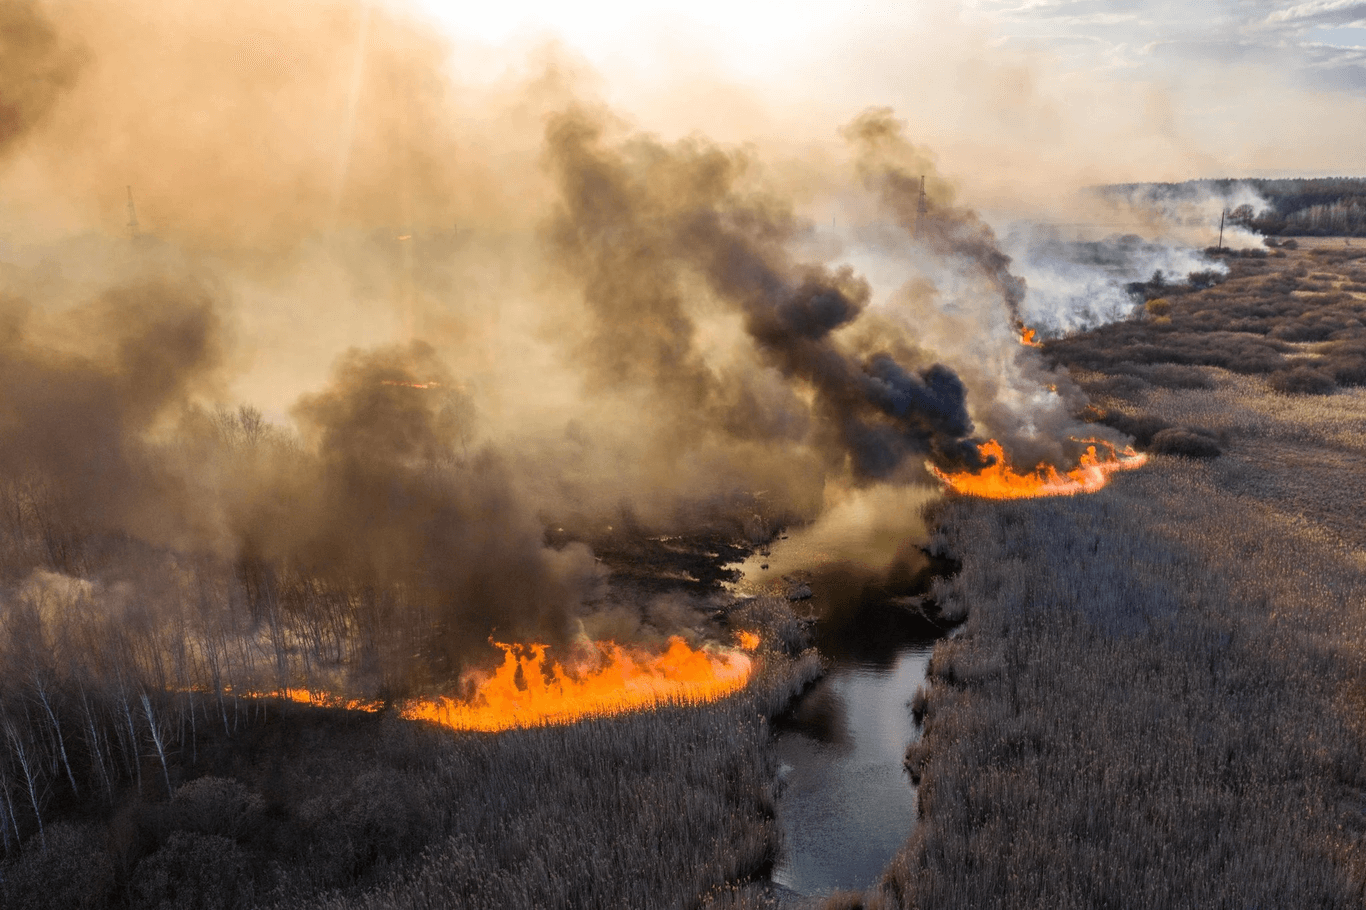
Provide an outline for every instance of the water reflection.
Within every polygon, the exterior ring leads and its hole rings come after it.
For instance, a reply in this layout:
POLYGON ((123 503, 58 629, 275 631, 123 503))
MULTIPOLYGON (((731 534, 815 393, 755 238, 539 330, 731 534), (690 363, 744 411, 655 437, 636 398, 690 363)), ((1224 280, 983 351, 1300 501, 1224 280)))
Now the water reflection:
POLYGON ((918 737, 907 702, 924 679, 933 643, 947 631, 928 597, 933 579, 957 571, 957 563, 929 555, 916 544, 926 537, 908 497, 923 495, 915 491, 881 489, 852 497, 816 524, 751 555, 738 569, 744 574, 736 593, 787 596, 801 614, 815 620, 815 645, 828 663, 828 671, 775 725, 774 749, 785 785, 776 807, 785 847, 772 875, 775 883, 803 895, 816 896, 842 889, 862 889, 874 884, 916 825, 916 792, 902 766, 907 745, 918 737))
POLYGON ((906 702, 923 679, 934 640, 926 639, 902 644, 889 664, 842 660, 800 700, 796 707, 777 723, 774 746, 786 785, 778 804, 778 818, 785 836, 785 850, 772 876, 775 882, 804 895, 819 895, 843 888, 863 888, 873 884, 914 827, 916 814, 915 792, 902 766, 906 745, 917 737, 906 702))

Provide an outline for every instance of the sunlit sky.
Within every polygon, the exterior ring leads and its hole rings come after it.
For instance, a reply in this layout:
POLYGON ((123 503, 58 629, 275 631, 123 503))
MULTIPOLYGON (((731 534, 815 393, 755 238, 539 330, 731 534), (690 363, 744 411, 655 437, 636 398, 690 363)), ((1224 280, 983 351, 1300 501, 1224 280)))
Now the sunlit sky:
POLYGON ((779 100, 790 108, 798 98, 834 118, 873 104, 893 106, 941 146, 980 158, 1007 130, 1015 142, 1055 149, 1034 154, 1086 164, 1104 175, 1164 179, 1271 174, 1366 174, 1366 0, 1145 2, 1138 0, 967 0, 963 2, 843 3, 815 2, 538 2, 515 0, 482 4, 414 0, 436 26, 458 40, 486 46, 524 47, 554 37, 602 74, 610 100, 630 106, 651 95, 648 86, 685 83, 702 75, 750 96, 758 107, 779 100))

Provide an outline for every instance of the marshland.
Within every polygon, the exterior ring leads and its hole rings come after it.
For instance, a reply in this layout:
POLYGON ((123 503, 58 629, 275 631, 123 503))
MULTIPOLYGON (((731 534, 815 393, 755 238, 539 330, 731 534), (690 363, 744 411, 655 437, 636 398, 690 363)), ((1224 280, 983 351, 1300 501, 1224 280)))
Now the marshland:
MULTIPOLYGON (((0 907, 122 908, 676 907, 683 908, 1360 906, 1365 886, 1366 766, 1362 756, 1366 262, 1360 178, 1131 182, 1203 171, 1300 173, 1349 165, 1351 116, 1320 124, 1308 151, 1259 145, 1200 152, 1180 136, 1182 100, 1153 89, 1133 124, 1084 113, 1133 110, 1125 66, 1098 82, 995 34, 1016 14, 906 8, 824 20, 792 7, 777 69, 733 28, 686 29, 581 16, 560 25, 579 45, 506 32, 471 12, 453 25, 441 3, 0 1, 0 907), (1004 478, 994 499, 960 493, 985 476, 1004 478)), ((1247 26, 1285 52, 1302 7, 1247 26)), ((738 17, 766 34, 774 19, 695 3, 677 16, 738 17)))

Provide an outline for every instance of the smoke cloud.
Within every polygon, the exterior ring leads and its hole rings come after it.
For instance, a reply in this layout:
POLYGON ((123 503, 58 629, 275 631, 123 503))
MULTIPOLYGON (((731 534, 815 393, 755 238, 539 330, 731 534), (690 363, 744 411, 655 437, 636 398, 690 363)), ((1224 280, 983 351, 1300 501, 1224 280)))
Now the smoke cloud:
POLYGON ((781 405, 788 413, 798 408, 797 390, 811 391, 812 441, 836 470, 847 457, 855 478, 882 478, 898 470, 911 455, 929 456, 952 468, 978 464, 963 385, 953 371, 938 363, 909 369, 884 350, 857 358, 837 344, 834 333, 856 321, 869 302, 870 287, 847 267, 836 269, 793 261, 787 249, 800 224, 784 204, 740 187, 746 161, 693 139, 671 150, 649 139, 633 139, 626 150, 605 148, 598 127, 578 113, 553 121, 547 139, 564 201, 553 231, 569 267, 584 280, 586 300, 595 319, 595 346, 605 359, 609 377, 627 378, 644 369, 659 393, 687 409, 678 413, 693 423, 718 424, 739 438, 794 424, 787 413, 755 415, 738 410, 756 401, 743 374, 722 380, 707 369, 692 346, 696 328, 683 303, 682 289, 690 278, 719 305, 738 315, 758 361, 795 387, 781 405))
MULTIPOLYGON (((0 41, 17 48, 0 73, 0 379, 0 469, 7 477, 0 584, 16 592, 55 572, 78 579, 111 623, 130 602, 166 620, 139 653, 173 653, 187 684, 231 679, 238 688, 308 679, 384 695, 448 687, 466 665, 488 660, 488 637, 566 644, 607 625, 654 636, 687 627, 686 610, 642 608, 635 623, 605 616, 604 573, 589 547, 608 524, 656 535, 717 530, 761 541, 776 528, 821 519, 831 535, 862 520, 919 531, 918 519, 896 517, 930 488, 925 463, 952 471, 982 467, 977 443, 996 436, 1021 463, 1075 457, 1077 391, 1016 340, 1031 291, 1004 245, 888 109, 870 109, 802 153, 643 132, 600 100, 594 81, 561 49, 540 50, 499 80, 465 83, 450 76, 450 48, 391 7, 361 3, 99 3, 6 6, 0 41), (130 184, 137 199, 135 231, 125 209, 130 184)), ((839 557, 887 563, 886 532, 839 557)))
POLYGON ((0 158, 19 144, 27 133, 44 119, 64 90, 72 85, 80 68, 81 57, 75 49, 65 44, 33 0, 16 0, 0 8, 0 158))
POLYGON ((939 255, 959 259, 987 280, 1005 305, 1012 318, 1017 319, 1026 290, 1025 282, 1011 271, 1011 259, 1000 250, 994 232, 971 210, 953 206, 953 188, 935 174, 931 159, 903 138, 903 125, 888 108, 867 111, 844 131, 859 150, 858 168, 868 186, 880 193, 884 206, 893 213, 898 224, 939 255))

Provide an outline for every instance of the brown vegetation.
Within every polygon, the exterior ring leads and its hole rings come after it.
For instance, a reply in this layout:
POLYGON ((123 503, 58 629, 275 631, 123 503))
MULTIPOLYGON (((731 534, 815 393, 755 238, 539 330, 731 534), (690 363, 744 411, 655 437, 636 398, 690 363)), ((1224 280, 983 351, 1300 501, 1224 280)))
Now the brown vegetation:
MULTIPOLYGON (((12 737, 4 758, 5 858, 0 868, 0 904, 6 907, 278 907, 545 906, 753 906, 778 849, 772 771, 765 750, 768 719, 820 668, 816 657, 774 647, 764 651, 765 669, 744 692, 710 705, 677 706, 501 734, 455 733, 382 714, 308 708, 269 700, 228 698, 225 718, 219 696, 148 692, 128 699, 93 677, 84 689, 19 683, 5 689, 6 733, 12 737), (63 698, 53 715, 42 714, 44 693, 63 698)), ((772 639, 802 642, 790 610, 780 600, 756 600, 730 611, 730 623, 772 639)))
POLYGON ((1354 363, 1365 301, 1351 293, 1306 292, 1305 283, 1334 287, 1359 279, 1366 260, 1304 249, 1281 258, 1233 260, 1229 279, 1215 288, 1170 296, 1169 325, 1146 317, 1049 344, 1101 400, 1107 423, 1141 430, 1154 457, 1147 469, 1120 477, 1094 496, 1001 503, 960 499, 947 503, 939 523, 964 567, 936 595, 969 613, 963 632, 935 649, 931 686, 914 700, 926 730, 906 759, 920 783, 921 824, 863 905, 871 907, 1360 907, 1366 891, 1366 730, 1361 709, 1366 683, 1366 538, 1358 514, 1366 493, 1366 389, 1340 387, 1312 397, 1278 387, 1303 351, 1325 372, 1354 363), (1148 382, 1133 367, 1176 362, 1201 371, 1205 386, 1148 382), (1307 326, 1337 325, 1309 352, 1275 335, 1307 326))

